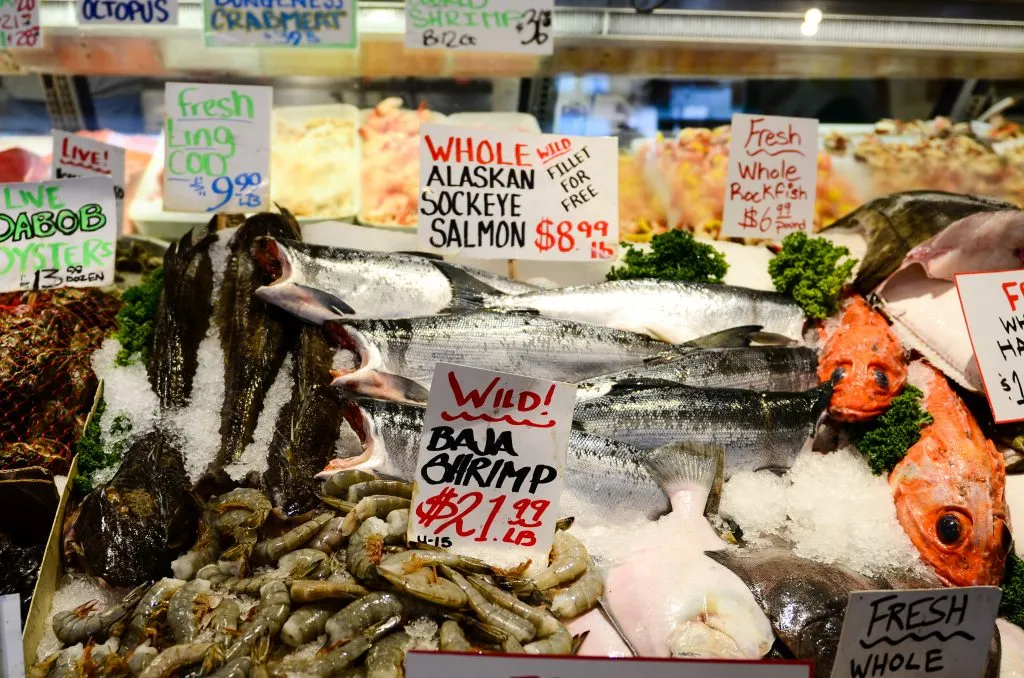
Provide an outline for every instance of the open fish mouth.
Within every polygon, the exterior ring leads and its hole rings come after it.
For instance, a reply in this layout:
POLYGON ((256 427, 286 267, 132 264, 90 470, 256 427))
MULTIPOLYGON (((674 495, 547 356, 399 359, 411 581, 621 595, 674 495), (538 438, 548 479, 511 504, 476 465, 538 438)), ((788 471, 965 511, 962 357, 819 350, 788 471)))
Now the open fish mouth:
POLYGON ((262 236, 255 239, 251 247, 251 254, 254 260, 265 274, 271 279, 270 286, 288 283, 293 275, 293 267, 288 257, 287 250, 271 237, 262 236))
POLYGON ((326 479, 339 472, 355 469, 364 470, 372 470, 380 466, 386 453, 383 443, 371 416, 356 401, 345 401, 342 405, 342 416, 358 439, 362 448, 362 453, 352 457, 331 459, 321 472, 315 476, 319 479, 326 479))
POLYGON ((352 370, 332 370, 331 374, 334 378, 331 385, 353 395, 400 403, 415 404, 425 404, 429 394, 427 389, 411 379, 379 370, 383 363, 379 350, 362 332, 352 326, 328 320, 323 325, 329 336, 338 348, 355 353, 359 358, 360 364, 352 370))

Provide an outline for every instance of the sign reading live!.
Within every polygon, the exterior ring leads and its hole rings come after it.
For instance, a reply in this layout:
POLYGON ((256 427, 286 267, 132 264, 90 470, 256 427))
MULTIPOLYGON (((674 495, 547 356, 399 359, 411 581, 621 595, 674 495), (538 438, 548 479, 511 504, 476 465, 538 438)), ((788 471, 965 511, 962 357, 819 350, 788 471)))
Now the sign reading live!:
POLYGON ((817 176, 817 157, 818 121, 813 119, 735 114, 732 121, 725 200, 721 233, 723 237, 755 238, 780 240, 790 233, 798 231, 813 233, 817 176))
POLYGON ((117 207, 119 234, 123 231, 123 223, 125 188, 125 150, 120 147, 58 130, 53 130, 52 174, 54 179, 64 179, 94 176, 108 177, 112 180, 117 207))
POLYGON ((420 195, 418 205, 418 230, 421 243, 432 248, 482 258, 574 260, 585 261, 614 258, 618 241, 618 141, 611 137, 578 137, 481 130, 426 123, 420 130, 420 195))

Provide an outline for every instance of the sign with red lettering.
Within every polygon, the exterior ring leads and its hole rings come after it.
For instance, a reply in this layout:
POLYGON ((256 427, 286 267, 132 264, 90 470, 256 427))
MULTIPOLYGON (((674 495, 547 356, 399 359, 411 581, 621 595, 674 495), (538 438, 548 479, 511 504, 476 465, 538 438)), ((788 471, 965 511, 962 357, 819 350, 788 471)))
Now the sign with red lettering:
POLYGON ((0 48, 38 49, 43 47, 40 18, 40 0, 8 0, 0 4, 0 48))
POLYGON ((407 539, 444 547, 495 562, 507 562, 511 556, 521 562, 546 563, 557 518, 576 389, 574 385, 440 363, 434 372, 421 439, 407 539))
POLYGON ((832 678, 865 678, 872 676, 958 678, 983 675, 1002 592, 998 587, 975 587, 909 590, 862 591, 850 594, 833 671, 832 678))
POLYGON ((721 236, 747 238, 780 239, 795 231, 813 232, 817 170, 817 150, 818 121, 814 119, 740 114, 733 115, 721 236))
POLYGON ((636 658, 611 658, 578 656, 484 655, 413 651, 406 655, 405 670, 406 678, 450 678, 454 676, 472 676, 476 678, 621 678, 625 676, 642 676, 646 678, 813 678, 811 662, 636 658))
POLYGON ((618 241, 618 144, 613 137, 573 137, 483 130, 442 125, 426 124, 421 127, 420 154, 420 194, 418 206, 418 228, 421 242, 429 247, 478 258, 539 259, 593 261, 614 258, 618 241))
POLYGON ((969 335, 995 422, 1004 423, 1024 420, 1024 270, 955 274, 955 281, 969 335))
POLYGON ((52 179, 66 179, 93 176, 111 177, 117 202, 118 226, 118 234, 123 233, 124 198, 125 192, 125 152, 123 148, 58 130, 53 130, 52 179))

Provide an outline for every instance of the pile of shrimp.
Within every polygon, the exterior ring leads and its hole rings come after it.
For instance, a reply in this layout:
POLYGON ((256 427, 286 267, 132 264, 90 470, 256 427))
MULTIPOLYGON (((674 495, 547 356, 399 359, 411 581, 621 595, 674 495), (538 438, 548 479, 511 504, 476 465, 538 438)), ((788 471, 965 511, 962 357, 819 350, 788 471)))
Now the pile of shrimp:
POLYGON ((351 470, 334 475, 321 486, 322 509, 283 534, 270 535, 266 520, 273 510, 270 500, 258 490, 240 487, 206 502, 195 545, 171 564, 173 576, 131 590, 120 603, 95 612, 91 603, 53 615, 53 630, 64 647, 29 669, 30 677, 105 676, 244 678, 254 676, 355 676, 394 678, 403 676, 404 656, 414 641, 403 625, 427 618, 439 626, 439 647, 444 651, 550 654, 574 654, 584 638, 572 636, 562 621, 592 609, 604 591, 600 574, 581 543, 565 531, 572 520, 560 521, 547 567, 531 578, 492 567, 479 560, 421 544, 406 544, 412 486, 405 482, 379 479, 368 473, 351 470), (259 600, 243 613, 252 598, 259 600))

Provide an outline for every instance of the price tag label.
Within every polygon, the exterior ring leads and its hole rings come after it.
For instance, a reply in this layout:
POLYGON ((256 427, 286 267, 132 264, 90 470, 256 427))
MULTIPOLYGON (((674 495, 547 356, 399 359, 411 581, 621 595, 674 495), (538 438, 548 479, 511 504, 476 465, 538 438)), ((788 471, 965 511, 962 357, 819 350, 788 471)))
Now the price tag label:
POLYGON ((854 592, 850 595, 833 671, 832 678, 865 678, 871 676, 954 678, 982 675, 994 629, 1001 593, 998 587, 965 587, 927 590, 881 591, 854 592))
POLYGON ((272 104, 272 87, 209 84, 167 83, 165 91, 166 116, 163 197, 165 210, 232 213, 253 212, 267 209, 269 203, 270 159, 270 112, 272 104))
POLYGON ((204 14, 204 33, 207 46, 234 46, 257 45, 305 47, 357 48, 357 0, 276 0, 272 2, 242 2, 238 0, 203 0, 204 14))
POLYGON ((405 666, 407 678, 450 678, 454 676, 472 676, 476 678, 621 678, 625 676, 642 676, 646 678, 812 678, 813 666, 808 662, 774 661, 706 660, 639 658, 562 657, 519 655, 480 655, 414 651, 407 654, 405 666))
POLYGON ((734 114, 732 123, 722 228, 722 235, 728 237, 773 239, 780 240, 790 233, 798 231, 813 233, 817 176, 817 153, 818 121, 814 119, 734 114))
POLYGON ((0 292, 52 289, 60 287, 88 287, 109 285, 113 282, 117 231, 117 213, 112 181, 107 177, 92 177, 78 179, 32 183, 13 183, 0 185, 0 292))
POLYGON ((77 16, 79 24, 127 24, 150 25, 178 25, 178 0, 76 0, 77 16))
POLYGON ((108 177, 112 179, 117 208, 118 234, 123 232, 123 223, 125 186, 125 152, 123 148, 54 129, 53 133, 52 174, 53 179, 67 179, 94 176, 108 177))
POLYGON ((614 258, 618 241, 618 177, 617 140, 610 137, 580 137, 491 131, 425 123, 420 130, 420 197, 418 205, 418 229, 421 242, 430 247, 478 258, 539 259, 588 261, 614 258))
POLYGON ((421 438, 407 539, 441 546, 488 559, 488 554, 505 560, 512 551, 524 561, 546 562, 553 538, 570 431, 576 390, 574 385, 440 363, 435 369, 421 438))
POLYGON ((435 0, 406 0, 406 47, 416 49, 448 49, 452 50, 521 53, 548 55, 553 53, 553 28, 554 0, 478 0, 474 2, 440 3, 435 0))
POLYGON ((955 274, 955 281, 968 331, 990 406, 996 423, 1024 421, 1024 270, 1007 271, 955 274))
POLYGON ((40 0, 0 0, 0 48, 19 48, 36 49, 44 47, 40 29, 40 0))

